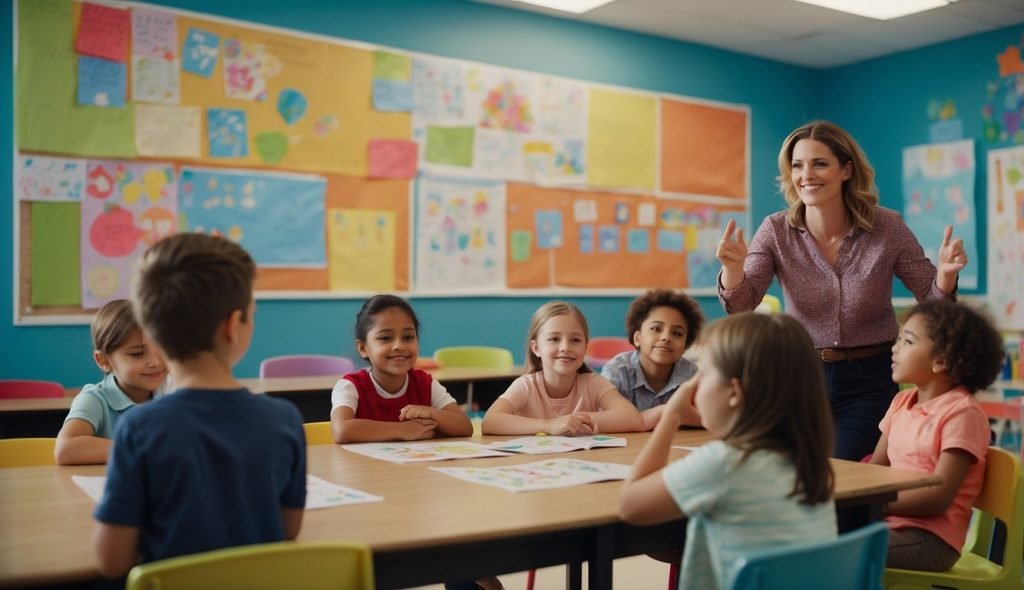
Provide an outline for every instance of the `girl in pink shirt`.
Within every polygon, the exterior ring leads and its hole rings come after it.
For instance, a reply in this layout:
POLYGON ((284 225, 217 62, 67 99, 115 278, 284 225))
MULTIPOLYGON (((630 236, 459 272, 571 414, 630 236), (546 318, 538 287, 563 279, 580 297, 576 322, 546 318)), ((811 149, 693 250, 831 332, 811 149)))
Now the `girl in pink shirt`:
POLYGON ((638 431, 643 427, 639 412, 609 381, 595 374, 583 362, 589 336, 587 322, 578 308, 566 302, 551 302, 542 306, 534 314, 529 328, 527 350, 527 373, 518 379, 491 405, 484 418, 482 429, 483 434, 527 434, 542 433, 567 435, 638 431))
POLYGON ((880 424, 882 434, 870 462, 900 469, 933 473, 942 477, 941 485, 899 493, 897 501, 887 506, 890 535, 887 565, 896 568, 944 572, 957 562, 965 539, 973 504, 981 488, 990 433, 988 419, 973 393, 991 384, 999 373, 1003 359, 1002 338, 986 318, 967 306, 947 301, 931 300, 917 305, 909 312, 893 350, 892 377, 894 382, 915 385, 898 393, 880 424))

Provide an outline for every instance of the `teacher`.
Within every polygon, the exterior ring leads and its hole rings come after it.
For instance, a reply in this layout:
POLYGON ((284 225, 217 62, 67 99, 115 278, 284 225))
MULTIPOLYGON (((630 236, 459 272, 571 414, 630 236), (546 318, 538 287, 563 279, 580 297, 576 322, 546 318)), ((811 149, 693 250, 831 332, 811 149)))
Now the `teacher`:
POLYGON ((785 139, 779 154, 779 184, 789 209, 767 216, 748 246, 734 221, 729 222, 715 254, 723 265, 718 278, 718 296, 728 314, 752 309, 758 304, 776 275, 783 291, 787 312, 803 323, 818 350, 828 388, 836 435, 834 457, 856 461, 872 452, 879 436, 879 424, 898 388, 891 378, 891 349, 899 330, 892 303, 893 275, 899 278, 918 300, 956 298, 958 272, 968 263, 961 239, 952 240, 952 227, 947 225, 940 249, 938 270, 926 256, 920 244, 897 212, 880 206, 872 167, 854 139, 844 129, 825 121, 813 121, 798 128, 785 139))

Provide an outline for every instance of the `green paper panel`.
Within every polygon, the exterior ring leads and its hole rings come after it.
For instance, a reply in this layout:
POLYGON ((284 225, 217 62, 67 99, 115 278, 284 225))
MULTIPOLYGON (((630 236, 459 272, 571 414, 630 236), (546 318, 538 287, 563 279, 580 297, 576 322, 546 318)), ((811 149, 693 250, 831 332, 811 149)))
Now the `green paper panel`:
POLYGON ((134 138, 134 109, 81 106, 77 105, 77 58, 73 50, 72 3, 67 0, 20 0, 18 7, 19 28, 16 99, 16 120, 18 148, 24 151, 40 151, 100 157, 135 157, 134 138))
POLYGON ((36 306, 80 306, 80 203, 62 203, 32 202, 31 207, 31 305, 36 306))

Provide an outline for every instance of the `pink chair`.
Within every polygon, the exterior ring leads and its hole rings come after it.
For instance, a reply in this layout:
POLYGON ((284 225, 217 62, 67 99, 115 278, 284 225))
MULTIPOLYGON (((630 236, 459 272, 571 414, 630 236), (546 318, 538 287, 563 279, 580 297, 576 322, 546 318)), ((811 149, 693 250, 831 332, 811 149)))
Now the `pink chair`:
POLYGON ((588 343, 585 358, 586 364, 594 370, 598 370, 606 364, 613 357, 622 352, 626 352, 636 350, 631 341, 623 337, 612 337, 592 337, 588 343))
POLYGON ((0 399, 46 398, 60 398, 65 396, 64 387, 59 383, 51 381, 29 380, 0 380, 0 399))
POLYGON ((295 377, 333 375, 341 376, 355 371, 356 367, 350 359, 341 356, 325 355, 284 355, 265 359, 260 363, 259 378, 276 377, 295 377))

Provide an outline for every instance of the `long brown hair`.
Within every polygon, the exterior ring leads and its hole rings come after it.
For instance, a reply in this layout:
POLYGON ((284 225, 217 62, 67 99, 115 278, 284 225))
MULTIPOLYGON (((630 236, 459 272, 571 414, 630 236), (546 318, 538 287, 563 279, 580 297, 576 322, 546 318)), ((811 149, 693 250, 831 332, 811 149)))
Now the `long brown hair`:
POLYGON ((792 181, 792 155, 796 144, 802 139, 813 139, 826 145, 842 166, 851 163, 851 176, 842 184, 843 202, 854 226, 867 230, 872 228, 875 209, 879 203, 878 190, 874 180, 874 171, 860 147, 850 134, 835 124, 825 121, 812 121, 794 130, 783 142, 778 158, 779 176, 777 180, 788 206, 787 219, 791 225, 804 228, 806 207, 800 199, 792 181))
MULTIPOLYGON (((589 328, 586 320, 581 311, 571 303, 560 301, 552 301, 541 306, 533 315, 528 331, 526 346, 526 359, 525 374, 542 371, 542 360, 532 352, 531 342, 536 340, 544 324, 553 317, 561 315, 573 315, 580 323, 584 331, 585 346, 589 341, 589 328)), ((593 371, 584 362, 578 370, 578 373, 588 373, 593 371)))
POLYGON ((827 501, 833 496, 834 475, 829 460, 833 443, 832 420, 820 362, 808 333, 798 321, 785 314, 759 314, 748 312, 728 316, 711 324, 702 335, 703 347, 702 352, 725 380, 738 379, 742 388, 743 404, 735 423, 724 439, 727 443, 742 450, 746 456, 755 451, 765 449, 781 453, 791 458, 797 476, 790 496, 800 496, 800 503, 811 505, 827 501))

